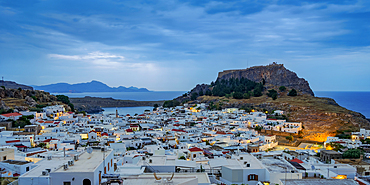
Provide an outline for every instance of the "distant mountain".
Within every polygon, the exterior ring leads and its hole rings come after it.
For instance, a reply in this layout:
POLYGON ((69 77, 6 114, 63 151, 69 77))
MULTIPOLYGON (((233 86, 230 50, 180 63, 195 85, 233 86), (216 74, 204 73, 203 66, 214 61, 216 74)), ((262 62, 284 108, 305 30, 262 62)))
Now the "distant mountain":
POLYGON ((26 90, 32 90, 34 89, 30 86, 25 85, 16 83, 17 82, 9 81, 4 81, 0 80, 0 86, 4 86, 5 88, 12 89, 16 89, 20 88, 26 90))
POLYGON ((70 92, 72 93, 93 92, 149 92, 149 90, 145 88, 140 88, 134 87, 132 86, 127 88, 122 86, 116 87, 110 87, 107 85, 101 82, 93 80, 93 81, 85 83, 72 84, 64 83, 59 83, 47 85, 38 86, 34 86, 32 87, 36 90, 42 90, 53 93, 66 93, 70 92))

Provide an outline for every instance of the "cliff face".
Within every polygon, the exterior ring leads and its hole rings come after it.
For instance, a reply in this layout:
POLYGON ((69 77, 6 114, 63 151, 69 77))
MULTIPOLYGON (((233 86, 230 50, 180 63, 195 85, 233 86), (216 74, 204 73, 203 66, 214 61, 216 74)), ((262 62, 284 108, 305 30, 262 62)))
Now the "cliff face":
POLYGON ((275 89, 281 86, 285 86, 289 89, 295 89, 301 94, 308 94, 313 96, 314 94, 310 87, 308 82, 304 79, 297 76, 297 74, 285 68, 282 64, 278 64, 274 63, 266 66, 257 66, 245 69, 237 70, 228 70, 218 73, 218 79, 242 78, 243 77, 256 82, 263 82, 264 79, 266 84, 264 86, 268 89, 275 88, 275 89))

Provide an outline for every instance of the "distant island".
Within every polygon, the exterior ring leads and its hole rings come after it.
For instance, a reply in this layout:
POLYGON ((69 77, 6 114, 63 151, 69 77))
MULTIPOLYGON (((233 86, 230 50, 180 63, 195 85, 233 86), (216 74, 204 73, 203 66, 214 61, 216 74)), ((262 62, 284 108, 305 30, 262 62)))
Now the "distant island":
POLYGON ((126 87, 122 86, 116 87, 110 87, 107 85, 101 82, 93 80, 93 81, 85 83, 70 84, 66 83, 59 83, 47 85, 37 86, 31 86, 36 90, 41 90, 46 91, 52 93, 74 93, 93 92, 150 92, 148 89, 144 88, 139 88, 131 86, 132 87, 126 87))

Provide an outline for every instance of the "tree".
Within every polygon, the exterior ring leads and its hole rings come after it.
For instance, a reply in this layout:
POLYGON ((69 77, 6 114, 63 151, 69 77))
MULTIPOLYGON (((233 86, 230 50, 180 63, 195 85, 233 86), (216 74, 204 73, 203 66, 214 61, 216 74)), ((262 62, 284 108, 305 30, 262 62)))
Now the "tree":
POLYGON ((364 151, 363 151, 359 149, 350 149, 346 151, 345 151, 342 156, 344 157, 342 158, 360 158, 360 156, 364 154, 364 151))
POLYGON ((290 142, 292 142, 294 140, 293 136, 286 136, 286 139, 290 142))
POLYGON ((163 107, 167 107, 165 108, 171 107, 175 107, 180 105, 180 102, 176 100, 167 100, 169 101, 165 101, 163 104, 163 107))
POLYGON ((295 89, 291 89, 293 90, 289 91, 288 96, 297 96, 297 91, 295 89))
POLYGON ((46 147, 46 144, 44 143, 40 143, 39 142, 38 147, 42 148, 46 147))
POLYGON ((205 93, 205 95, 210 96, 212 96, 212 92, 209 90, 208 89, 205 93))
POLYGON ((248 93, 244 93, 243 96, 244 99, 249 99, 250 98, 250 94, 248 93))
POLYGON ((233 98, 236 99, 243 99, 243 93, 239 92, 235 92, 234 94, 233 92, 233 98))
POLYGON ((196 100, 198 96, 198 93, 194 92, 196 93, 192 93, 191 98, 191 100, 196 100))
POLYGON ((70 101, 68 96, 62 95, 56 95, 57 99, 57 101, 61 101, 62 103, 66 104, 70 107, 73 112, 74 110, 74 106, 70 101))
POLYGON ((1 89, 2 87, 5 91, 6 90, 5 86, 1 86, 1 89))
POLYGON ((272 89, 270 89, 270 91, 269 89, 267 94, 270 98, 271 96, 274 101, 277 97, 277 95, 278 95, 276 90, 272 89))
POLYGON ((199 96, 203 96, 204 95, 202 89, 199 93, 199 96))
POLYGON ((56 95, 57 99, 57 101, 60 101, 65 104, 69 104, 70 102, 69 97, 64 95, 56 95))
POLYGON ((264 128, 261 126, 256 126, 254 129, 257 131, 260 131, 264 128))
POLYGON ((335 143, 331 142, 327 144, 327 148, 330 149, 331 147, 331 150, 338 151, 343 151, 341 150, 345 148, 345 147, 339 143, 335 143))
POLYGON ((286 91, 286 87, 285 86, 281 86, 280 85, 279 90, 282 92, 286 91))

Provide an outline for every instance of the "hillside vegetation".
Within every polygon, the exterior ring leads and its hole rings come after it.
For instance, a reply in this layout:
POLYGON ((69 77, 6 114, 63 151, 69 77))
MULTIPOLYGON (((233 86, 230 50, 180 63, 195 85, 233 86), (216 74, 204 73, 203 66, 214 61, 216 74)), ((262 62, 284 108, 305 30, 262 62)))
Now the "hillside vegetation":
POLYGON ((232 98, 209 96, 202 96, 193 102, 213 104, 215 108, 226 108, 233 107, 263 111, 283 110, 288 117, 288 121, 295 122, 302 122, 304 126, 303 139, 309 140, 320 141, 325 141, 327 136, 333 136, 344 131, 359 131, 359 128, 370 128, 370 123, 362 114, 352 111, 338 105, 333 99, 327 98, 319 98, 308 95, 288 96, 286 92, 279 94, 278 98, 274 100, 266 95, 258 97, 252 97, 249 99, 242 99, 240 100, 232 98))

